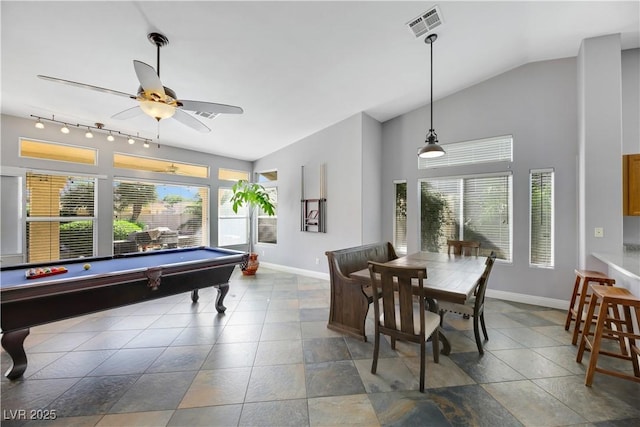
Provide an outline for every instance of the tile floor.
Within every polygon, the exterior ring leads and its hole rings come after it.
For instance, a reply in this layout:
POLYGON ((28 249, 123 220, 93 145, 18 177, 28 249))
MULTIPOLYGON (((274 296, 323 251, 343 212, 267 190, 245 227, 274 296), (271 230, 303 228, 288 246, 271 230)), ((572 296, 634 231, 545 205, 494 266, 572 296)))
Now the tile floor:
MULTIPOLYGON (((215 289, 203 290, 199 304, 192 304, 187 294, 130 306, 33 328, 25 344, 30 364, 23 379, 13 382, 1 377, 2 425, 81 426, 369 426, 386 425, 429 426, 636 426, 640 425, 640 384, 596 373, 593 388, 583 386, 585 366, 575 362, 576 348, 570 344, 570 334, 563 329, 563 311, 496 300, 487 301, 486 318, 490 336, 484 357, 477 355, 471 322, 454 315, 446 316, 445 331, 452 343, 452 353, 435 364, 429 354, 425 394, 418 392, 419 359, 416 345, 399 343, 395 352, 384 341, 377 376, 370 373, 372 346, 327 330, 329 282, 263 268, 251 279, 234 272, 226 302, 228 309, 224 315, 217 314, 213 305, 215 289), (44 416, 55 412, 56 420, 24 420, 32 415, 44 416)), ((3 373, 11 363, 3 351, 1 360, 3 373)), ((617 362, 620 368, 631 372, 631 364, 617 362)), ((374 324, 369 318, 367 327, 372 333, 374 324)))

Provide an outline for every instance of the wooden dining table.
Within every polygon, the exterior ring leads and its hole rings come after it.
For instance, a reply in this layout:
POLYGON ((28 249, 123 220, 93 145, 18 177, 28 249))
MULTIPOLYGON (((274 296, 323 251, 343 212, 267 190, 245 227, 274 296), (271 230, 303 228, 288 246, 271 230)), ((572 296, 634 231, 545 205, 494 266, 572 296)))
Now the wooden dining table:
MULTIPOLYGON (((423 252, 417 252, 386 262, 384 265, 420 268, 427 267, 427 277, 423 284, 423 296, 429 300, 431 305, 437 307, 437 301, 442 300, 457 303, 464 303, 473 293, 485 269, 486 257, 480 256, 471 256, 451 255, 443 253, 423 252)), ((361 282, 363 286, 370 286, 372 282, 368 268, 351 273, 350 277, 361 282)), ((446 355, 450 353, 450 343, 441 330, 439 335, 443 343, 442 353, 446 355)), ((416 294, 418 289, 416 285, 416 294)))

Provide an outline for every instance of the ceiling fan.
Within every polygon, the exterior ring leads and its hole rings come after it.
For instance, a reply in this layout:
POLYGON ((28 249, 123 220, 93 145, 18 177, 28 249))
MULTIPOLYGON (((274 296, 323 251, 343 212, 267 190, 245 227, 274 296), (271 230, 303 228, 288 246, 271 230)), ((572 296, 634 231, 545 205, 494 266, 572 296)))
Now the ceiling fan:
POLYGON ((209 117, 219 114, 240 114, 244 112, 241 107, 209 102, 178 99, 176 93, 171 89, 162 85, 160 78, 160 48, 168 43, 167 37, 159 33, 152 32, 148 34, 147 39, 157 47, 157 70, 143 62, 137 60, 133 61, 135 71, 140 84, 136 95, 96 86, 43 75, 36 76, 42 79, 125 97, 138 101, 139 105, 115 114, 111 118, 120 119, 131 118, 144 113, 154 118, 158 121, 172 117, 183 124, 203 133, 211 131, 207 126, 194 117, 184 111, 193 111, 200 115, 209 117))

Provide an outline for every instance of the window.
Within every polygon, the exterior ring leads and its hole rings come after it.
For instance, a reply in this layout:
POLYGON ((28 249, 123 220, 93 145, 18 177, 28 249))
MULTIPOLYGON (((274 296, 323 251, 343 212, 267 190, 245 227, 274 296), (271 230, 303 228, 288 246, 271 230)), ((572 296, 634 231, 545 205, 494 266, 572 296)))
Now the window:
POLYGON ((27 173, 26 178, 27 211, 26 220, 27 252, 28 262, 43 262, 82 257, 94 256, 96 178, 47 174, 27 173))
POLYGON ((245 180, 249 181, 249 172, 229 169, 220 168, 218 172, 218 179, 221 180, 232 181, 245 180))
POLYGON ((512 135, 502 136, 448 144, 444 145, 447 155, 436 158, 431 158, 427 159, 418 157, 418 168, 422 169, 447 166, 456 166, 504 161, 511 162, 513 159, 512 151, 513 139, 512 135))
POLYGON ((487 255, 494 250, 499 258, 510 262, 512 250, 511 208, 512 192, 512 174, 504 174, 438 178, 420 180, 421 240, 421 248, 426 251, 447 252, 447 239, 481 241, 481 254, 487 255))
POLYGON ((554 205, 553 201, 554 173, 553 169, 540 169, 530 171, 530 239, 529 243, 530 249, 530 266, 546 268, 554 268, 554 205))
POLYGON ((407 185, 406 181, 398 181, 394 182, 395 196, 394 227, 394 246, 397 252, 402 253, 407 253, 407 185))
POLYGON ((24 139, 20 139, 20 156, 22 157, 71 162, 73 163, 95 165, 97 156, 97 150, 89 148, 80 147, 56 143, 24 139))
POLYGON ((135 170, 150 171, 160 173, 201 178, 209 178, 209 167, 204 165, 199 165, 154 158, 118 153, 115 152, 113 162, 114 167, 135 170))
POLYGON ((276 214, 273 216, 266 215, 262 210, 258 208, 257 217, 257 243, 269 243, 273 244, 277 243, 277 198, 278 194, 277 189, 277 171, 269 171, 267 172, 262 172, 257 174, 257 182, 264 186, 271 200, 275 207, 276 214))
POLYGON ((208 224, 209 188, 204 186, 174 184, 170 183, 145 182, 114 179, 113 185, 114 209, 113 219, 114 241, 114 253, 123 253, 154 248, 199 246, 208 244, 208 224))
POLYGON ((246 205, 239 208, 237 214, 233 210, 230 201, 233 195, 232 188, 219 188, 218 193, 218 246, 224 246, 246 244, 248 243, 248 210, 246 205))

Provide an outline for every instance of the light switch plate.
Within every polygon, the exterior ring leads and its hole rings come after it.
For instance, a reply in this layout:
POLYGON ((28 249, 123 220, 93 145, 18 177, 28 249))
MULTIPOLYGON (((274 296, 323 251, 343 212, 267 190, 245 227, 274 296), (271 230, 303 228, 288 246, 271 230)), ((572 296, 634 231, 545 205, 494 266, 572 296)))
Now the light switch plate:
POLYGON ((598 227, 594 228, 594 237, 599 238, 605 237, 604 236, 604 229, 601 227, 598 227))

